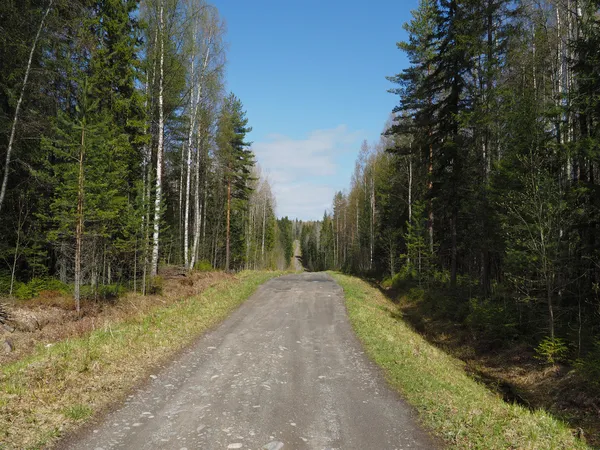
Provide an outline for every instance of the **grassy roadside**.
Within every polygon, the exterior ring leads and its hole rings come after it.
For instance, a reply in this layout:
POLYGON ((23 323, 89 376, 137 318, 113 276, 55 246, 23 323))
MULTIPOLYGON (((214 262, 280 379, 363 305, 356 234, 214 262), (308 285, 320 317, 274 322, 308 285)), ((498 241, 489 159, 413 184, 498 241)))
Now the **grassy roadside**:
POLYGON ((565 425, 543 411, 532 412, 520 406, 509 404, 466 375, 462 362, 435 348, 409 327, 400 317, 398 308, 376 289, 359 279, 336 273, 331 274, 344 290, 350 321, 370 357, 383 368, 389 381, 418 412, 423 423, 453 448, 470 449, 583 449, 588 447, 573 436, 565 425))
POLYGON ((0 373, 0 448, 40 448, 76 427, 97 412, 120 399, 155 366, 184 347, 209 328, 221 321, 255 291, 260 284, 280 274, 276 272, 243 272, 232 279, 226 280, 194 297, 184 299, 167 307, 98 329, 80 338, 66 340, 49 347, 40 347, 29 357, 2 367, 0 373))

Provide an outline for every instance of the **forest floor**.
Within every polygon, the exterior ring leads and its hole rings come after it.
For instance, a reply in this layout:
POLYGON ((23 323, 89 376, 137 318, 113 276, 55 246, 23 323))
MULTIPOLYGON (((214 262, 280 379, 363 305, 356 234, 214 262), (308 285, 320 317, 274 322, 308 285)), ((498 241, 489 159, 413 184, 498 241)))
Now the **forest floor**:
POLYGON ((477 340, 463 325, 446 319, 434 318, 429 315, 419 306, 419 302, 409 301, 402 292, 379 288, 387 297, 397 304, 402 317, 420 334, 429 342, 465 363, 465 370, 471 377, 487 386, 509 403, 516 403, 531 410, 544 410, 568 424, 576 435, 584 437, 588 444, 596 448, 600 448, 600 393, 569 366, 564 364, 547 364, 537 358, 534 349, 528 344, 523 342, 504 345, 477 340))
POLYGON ((156 308, 167 306, 184 297, 194 296, 224 280, 231 279, 233 275, 222 272, 196 272, 188 275, 177 267, 165 267, 161 272, 164 282, 162 294, 144 296, 138 293, 129 293, 118 299, 105 301, 82 300, 80 315, 75 311, 73 298, 54 291, 42 291, 38 297, 26 300, 4 299, 0 298, 0 302, 6 306, 11 319, 10 326, 0 329, 0 339, 5 342, 4 348, 0 353, 0 366, 20 359, 32 353, 40 345, 51 347, 54 343, 70 338, 80 337, 93 330, 104 327, 109 323, 116 323, 141 314, 147 313, 156 308))

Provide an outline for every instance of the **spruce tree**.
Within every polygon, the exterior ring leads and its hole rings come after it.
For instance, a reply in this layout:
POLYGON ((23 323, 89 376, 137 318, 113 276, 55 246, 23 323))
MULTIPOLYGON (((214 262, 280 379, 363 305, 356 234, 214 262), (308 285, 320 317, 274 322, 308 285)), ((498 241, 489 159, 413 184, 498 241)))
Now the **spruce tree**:
POLYGON ((244 232, 245 226, 244 219, 250 191, 251 168, 254 164, 254 155, 250 148, 250 143, 246 141, 246 135, 251 131, 242 103, 232 92, 224 101, 218 123, 217 140, 219 161, 223 169, 224 183, 226 190, 226 229, 225 270, 229 271, 233 266, 238 267, 243 263, 244 253, 244 232))

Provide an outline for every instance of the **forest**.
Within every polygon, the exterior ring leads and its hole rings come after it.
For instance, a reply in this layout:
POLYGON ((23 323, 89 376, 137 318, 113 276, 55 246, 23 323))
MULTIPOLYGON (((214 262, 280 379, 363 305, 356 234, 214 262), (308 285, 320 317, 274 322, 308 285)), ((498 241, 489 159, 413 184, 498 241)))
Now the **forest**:
POLYGON ((188 269, 234 271, 251 268, 287 268, 292 252, 291 221, 275 217, 276 204, 268 177, 262 174, 246 135, 252 130, 241 99, 226 90, 226 27, 216 7, 203 0, 12 0, 0 2, 0 252, 0 294, 21 299, 31 298, 44 289, 73 293, 77 310, 82 299, 110 298, 125 290, 147 293, 160 288, 160 266, 175 265, 188 269))
POLYGON ((467 328, 472 339, 492 349, 525 341, 540 359, 550 362, 569 362, 596 387, 600 376, 600 95, 600 2, 592 0, 422 0, 404 27, 408 38, 396 45, 410 60, 408 68, 388 77, 397 102, 379 142, 362 145, 348 190, 336 194, 322 221, 304 223, 300 234, 304 263, 311 270, 336 269, 378 280, 383 287, 408 292, 408 298, 426 303, 430 316, 446 318, 467 328))

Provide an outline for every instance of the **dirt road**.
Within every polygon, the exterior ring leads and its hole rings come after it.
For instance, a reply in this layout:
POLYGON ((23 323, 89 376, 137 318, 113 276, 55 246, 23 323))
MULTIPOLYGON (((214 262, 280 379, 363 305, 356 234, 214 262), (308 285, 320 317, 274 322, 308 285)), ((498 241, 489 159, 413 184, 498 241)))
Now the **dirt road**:
POLYGON ((129 399, 126 404, 80 436, 62 444, 62 448, 79 449, 249 449, 285 450, 290 449, 433 449, 435 445, 416 423, 409 407, 387 387, 379 371, 364 355, 347 319, 341 288, 326 274, 301 273, 272 280, 260 288, 257 293, 219 327, 206 335, 176 361, 151 377, 148 384, 129 399))
POLYGON ((301 272, 303 269, 300 259, 301 259, 301 248, 299 240, 295 240, 293 246, 294 244, 294 249, 293 264, 294 270, 297 272, 301 272))

